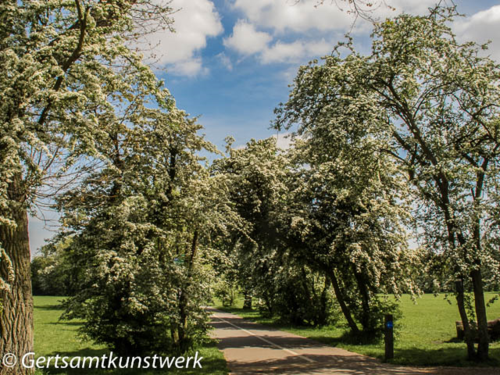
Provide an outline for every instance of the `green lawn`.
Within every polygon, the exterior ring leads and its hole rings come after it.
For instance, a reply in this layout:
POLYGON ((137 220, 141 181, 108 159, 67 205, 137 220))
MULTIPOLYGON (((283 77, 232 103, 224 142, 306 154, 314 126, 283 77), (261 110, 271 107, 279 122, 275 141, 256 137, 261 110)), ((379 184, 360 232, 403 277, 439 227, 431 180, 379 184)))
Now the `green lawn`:
MULTIPOLYGON (((35 334, 35 352, 37 357, 44 356, 53 356, 57 355, 70 357, 101 356, 109 352, 105 347, 93 344, 90 342, 81 340, 76 331, 82 323, 77 321, 59 321, 62 310, 59 306, 59 302, 63 297, 44 297, 39 296, 34 298, 35 308, 34 314, 35 334)), ((188 369, 154 371, 140 370, 91 370, 87 369, 81 370, 61 370, 54 369, 37 371, 37 374, 104 374, 128 374, 132 375, 139 374, 143 375, 154 374, 181 374, 185 375, 198 374, 207 374, 224 375, 228 374, 226 362, 221 352, 216 347, 213 341, 198 350, 203 359, 201 363, 203 368, 198 370, 188 369)))
MULTIPOLYGON (((465 344, 455 341, 455 321, 459 319, 456 303, 449 304, 442 296, 425 295, 414 304, 408 296, 403 296, 401 303, 403 318, 395 323, 398 330, 396 341, 394 363, 409 365, 476 365, 465 361, 465 344)), ((58 321, 62 311, 59 306, 60 297, 35 297, 35 351, 37 356, 53 356, 57 355, 73 357, 88 356, 101 356, 109 351, 105 348, 80 339, 76 333, 81 322, 58 321)), ((339 327, 310 328, 285 326, 272 319, 262 318, 257 311, 241 311, 243 301, 239 299, 235 308, 219 308, 236 313, 244 317, 335 346, 382 359, 384 354, 383 343, 364 345, 354 343, 342 338, 347 328, 339 327)), ((225 360, 220 352, 212 342, 199 349, 202 360, 203 370, 176 370, 150 371, 116 370, 112 371, 84 370, 50 370, 38 371, 37 374, 131 374, 158 374, 162 373, 175 374, 207 374, 224 375, 228 373, 225 360)), ((494 361, 489 365, 498 365, 500 361, 500 342, 491 344, 491 356, 494 361)), ((489 319, 500 318, 500 301, 488 308, 489 319)))
MULTIPOLYGON (((444 295, 425 295, 418 299, 415 305, 409 296, 405 295, 401 300, 400 306, 403 316, 400 321, 394 322, 397 333, 395 344, 395 359, 390 362, 405 365, 424 366, 437 365, 476 366, 477 364, 465 361, 465 344, 456 340, 455 321, 459 320, 458 311, 454 297, 450 296, 451 304, 444 299, 444 295)), ((272 319, 262 318, 257 311, 245 311, 241 309, 243 303, 243 299, 238 299, 234 308, 215 307, 234 313, 251 320, 276 327, 290 332, 335 346, 341 347, 351 351, 382 359, 384 355, 384 346, 383 341, 375 344, 363 345, 351 342, 343 336, 347 331, 346 327, 331 327, 315 328, 286 326, 272 319)), ((494 366, 500 366, 500 342, 491 343, 491 355, 492 361, 487 365, 494 366)), ((488 319, 495 319, 500 317, 500 301, 488 307, 488 319)), ((495 293, 488 293, 488 299, 494 297, 495 293)))

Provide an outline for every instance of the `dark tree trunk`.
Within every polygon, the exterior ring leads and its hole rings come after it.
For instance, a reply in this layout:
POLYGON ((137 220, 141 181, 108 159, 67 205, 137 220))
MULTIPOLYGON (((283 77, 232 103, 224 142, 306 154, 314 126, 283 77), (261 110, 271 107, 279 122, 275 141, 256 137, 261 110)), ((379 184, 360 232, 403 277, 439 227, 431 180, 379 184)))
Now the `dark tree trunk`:
MULTIPOLYGON (((467 347, 467 356, 468 360, 478 360, 479 358, 475 349, 475 333, 470 325, 465 306, 465 294, 463 282, 463 276, 462 279, 455 282, 457 303, 464 330, 465 340, 467 347)), ((454 223, 453 217, 450 212, 449 208, 448 185, 444 184, 442 190, 442 201, 443 199, 442 209, 443 209, 447 227, 449 244, 451 245, 452 249, 456 249, 457 242, 462 246, 466 245, 466 240, 454 223)), ((485 323, 484 321, 486 340, 486 357, 487 359, 489 343, 487 331, 486 312, 484 304, 484 294, 482 290, 482 285, 481 274, 479 271, 480 294, 478 289, 476 293, 476 282, 473 280, 476 308, 476 314, 478 319, 482 319, 478 314, 477 305, 478 307, 478 302, 476 298, 483 302, 484 314, 485 323)), ((481 349, 484 351, 484 341, 481 349)))
POLYGON ((479 342, 475 360, 482 361, 486 361, 489 357, 489 339, 487 323, 487 316, 481 271, 479 269, 471 272, 471 276, 473 285, 475 305, 478 327, 478 334, 479 342))
MULTIPOLYGON (((478 257, 474 263, 475 268, 471 272, 470 276, 472 281, 475 305, 475 310, 477 319, 478 337, 479 341, 476 356, 476 361, 485 361, 489 359, 489 339, 486 307, 481 270, 481 261, 478 257)), ((479 253, 482 247, 480 230, 481 226, 481 219, 479 215, 476 218, 475 229, 473 234, 476 246, 476 249, 479 253)), ((484 175, 484 173, 481 173, 479 179, 476 194, 476 198, 479 198, 481 193, 484 175)))
MULTIPOLYGON (((0 343, 0 356, 10 352, 18 357, 17 366, 12 369, 1 367, 0 374, 33 374, 35 370, 22 368, 19 364, 23 355, 33 351, 33 304, 30 268, 30 253, 28 229, 28 218, 26 209, 19 208, 12 213, 17 226, 13 228, 4 225, 0 226, 0 241, 11 261, 15 273, 15 277, 12 283, 10 292, 2 291, 0 295, 3 309, 0 315, 0 328, 1 332, 0 343)), ((0 263, 0 275, 4 280, 8 279, 8 271, 6 263, 3 259, 0 263)))
POLYGON ((264 301, 267 309, 268 315, 270 317, 274 316, 274 311, 272 302, 268 292, 265 292, 263 296, 264 301))
MULTIPOLYGON (((311 293, 307 280, 307 274, 306 270, 304 266, 303 265, 301 270, 302 274, 302 278, 301 279, 303 291, 305 298, 308 302, 309 304, 314 303, 314 299, 312 294, 311 293)), ((311 289, 313 294, 314 294, 314 283, 311 289)))
POLYGON ((190 339, 188 335, 188 325, 187 302, 188 304, 187 297, 187 286, 186 289, 182 290, 180 295, 179 306, 180 324, 178 327, 179 342, 178 343, 180 352, 183 353, 189 348, 189 343, 190 339))
POLYGON ((463 284, 463 280, 459 280, 455 282, 457 304, 459 312, 464 329, 464 336, 467 347, 467 358, 470 360, 474 360, 476 355, 475 351, 474 342, 474 334, 469 323, 467 314, 465 306, 465 298, 463 284))
POLYGON ((180 324, 178 328, 179 338, 179 346, 181 353, 183 353, 188 350, 190 345, 191 339, 188 335, 188 314, 187 310, 188 304, 188 295, 192 280, 191 280, 193 271, 194 263, 197 255, 199 234, 197 230, 193 234, 191 249, 189 256, 186 256, 187 266, 187 282, 183 289, 180 290, 179 307, 180 320, 180 324))
POLYGON ((354 268, 355 277, 357 282, 361 297, 362 303, 361 322, 362 328, 363 326, 363 331, 369 334, 373 333, 375 329, 372 324, 370 309, 370 297, 366 278, 360 273, 358 273, 354 268))
POLYGON ((341 308, 341 310, 353 334, 357 335, 360 333, 359 329, 356 324, 356 323, 353 319, 349 308, 345 302, 344 298, 333 269, 329 268, 327 271, 331 282, 338 302, 341 308))
POLYGON ((250 289, 251 288, 249 288, 245 290, 244 295, 244 302, 243 309, 250 310, 252 309, 252 293, 250 289))
POLYGON ((328 317, 327 304, 328 300, 327 296, 329 285, 329 281, 328 277, 325 277, 325 280, 323 289, 320 298, 320 312, 316 324, 321 325, 326 325, 328 317))

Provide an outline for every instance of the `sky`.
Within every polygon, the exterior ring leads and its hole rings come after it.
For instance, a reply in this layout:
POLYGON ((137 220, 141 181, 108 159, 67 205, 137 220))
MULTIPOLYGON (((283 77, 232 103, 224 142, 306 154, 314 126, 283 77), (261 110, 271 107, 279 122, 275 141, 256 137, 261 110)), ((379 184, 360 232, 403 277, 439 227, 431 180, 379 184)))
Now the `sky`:
MULTIPOLYGON (((356 48, 363 52, 369 52, 371 24, 350 14, 346 2, 325 0, 323 5, 317 6, 319 0, 172 0, 171 7, 176 11, 173 15, 175 33, 165 30, 146 36, 139 44, 156 72, 176 99, 177 106, 193 116, 198 117, 207 139, 223 150, 225 138, 230 135, 236 139, 235 145, 241 145, 253 138, 261 139, 277 135, 276 131, 270 129, 274 108, 286 100, 298 68, 312 60, 329 54, 337 42, 343 40, 345 34, 349 32, 354 36, 356 48)), ((500 1, 490 0, 454 0, 459 12, 465 16, 454 21, 453 29, 460 41, 491 42, 488 54, 500 63, 500 1)), ((425 14, 429 8, 436 4, 437 0, 385 0, 385 5, 378 6, 372 13, 373 18, 383 19, 402 13, 425 14)), ((46 212, 45 216, 53 221, 48 223, 38 218, 30 218, 30 243, 33 254, 44 244, 44 240, 52 237, 57 214, 46 212)), ((284 134, 278 134, 278 143, 285 141, 284 134)), ((441 2, 451 4, 451 0, 441 2)))

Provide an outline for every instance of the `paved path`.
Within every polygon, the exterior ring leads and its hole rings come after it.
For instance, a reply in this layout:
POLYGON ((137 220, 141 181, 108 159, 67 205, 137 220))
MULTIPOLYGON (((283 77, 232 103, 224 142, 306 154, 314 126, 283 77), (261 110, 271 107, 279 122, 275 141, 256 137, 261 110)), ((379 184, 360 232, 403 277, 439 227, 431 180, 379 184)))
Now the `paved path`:
POLYGON ((499 369, 443 368, 413 368, 397 366, 382 363, 378 360, 342 349, 328 346, 312 340, 286 332, 280 331, 245 320, 238 316, 212 309, 213 315, 212 324, 215 328, 211 335, 219 341, 218 346, 223 352, 228 364, 231 374, 240 375, 273 373, 280 374, 349 375, 406 375, 429 374, 437 375, 466 374, 496 375, 500 373, 499 369))

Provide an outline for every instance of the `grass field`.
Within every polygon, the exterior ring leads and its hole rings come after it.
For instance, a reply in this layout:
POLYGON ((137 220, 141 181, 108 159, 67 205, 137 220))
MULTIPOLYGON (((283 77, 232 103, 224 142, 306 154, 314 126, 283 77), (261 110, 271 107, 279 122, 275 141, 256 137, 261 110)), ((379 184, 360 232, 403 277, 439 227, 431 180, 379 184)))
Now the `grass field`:
MULTIPOLYGON (((403 296, 400 306, 403 316, 401 320, 395 322, 397 333, 395 348, 395 358, 392 362, 397 364, 421 366, 432 365, 442 365, 467 366, 476 364, 465 361, 465 345, 455 340, 455 321, 459 319, 456 303, 449 304, 442 296, 425 295, 414 304, 408 296, 403 296)), ((35 297, 35 351, 37 356, 53 356, 57 355, 70 357, 101 356, 109 351, 105 347, 81 340, 76 332, 81 323, 77 321, 58 321, 62 311, 59 305, 60 297, 35 297)), ((384 350, 382 342, 374 344, 364 345, 350 342, 343 337, 346 331, 345 327, 328 327, 318 328, 285 326, 275 320, 262 318, 257 311, 245 311, 241 309, 243 301, 239 299, 234 308, 218 308, 238 314, 246 318, 323 342, 333 346, 337 346, 359 353, 383 359, 384 350)), ((131 370, 58 370, 53 368, 48 370, 39 370, 36 374, 84 374, 95 375, 104 373, 109 374, 183 374, 205 374, 224 375, 228 373, 225 361, 220 351, 216 348, 215 343, 211 342, 198 350, 203 358, 203 370, 165 370, 161 371, 131 370)), ((500 341, 491 344, 491 356, 493 360, 489 365, 500 366, 500 341)), ((500 301, 488 308, 489 319, 500 318, 500 301)), ((487 297, 494 297, 493 293, 487 297)))
MULTIPOLYGON (((58 321, 62 311, 59 305, 60 297, 44 297, 39 296, 34 298, 35 308, 34 314, 35 334, 35 352, 37 357, 44 356, 53 356, 57 355, 70 357, 101 356, 109 352, 105 347, 93 344, 90 342, 81 340, 76 333, 82 322, 74 321, 58 321)), ((88 369, 80 370, 64 370, 58 369, 38 370, 36 374, 87 374, 91 375, 98 374, 128 374, 132 375, 139 374, 143 375, 156 374, 181 374, 185 375, 198 374, 226 375, 228 372, 226 363, 221 352, 216 347, 213 341, 198 350, 203 359, 201 362, 203 369, 158 370, 154 371, 140 370, 92 370, 88 369)))
MULTIPOLYGON (((456 303, 451 295, 451 304, 445 300, 444 295, 424 295, 414 304, 410 297, 406 295, 401 298, 400 307, 404 317, 394 323, 397 334, 395 344, 395 358, 391 363, 416 366, 446 365, 461 366, 477 366, 477 364, 465 361, 465 344, 456 340, 455 321, 460 320, 456 303)), ((237 314, 248 319, 319 341, 355 352, 382 359, 384 355, 384 346, 383 341, 375 344, 363 345, 351 342, 345 338, 346 327, 325 327, 321 328, 299 327, 294 327, 281 324, 273 319, 262 318, 257 311, 246 311, 241 309, 243 303, 243 299, 238 299, 234 308, 215 307, 223 310, 237 314)), ((491 355, 492 361, 486 365, 493 366, 500 366, 500 342, 491 343, 491 355)), ((488 320, 500 318, 500 301, 488 306, 488 320)), ((495 293, 488 293, 488 299, 494 297, 495 293)))

